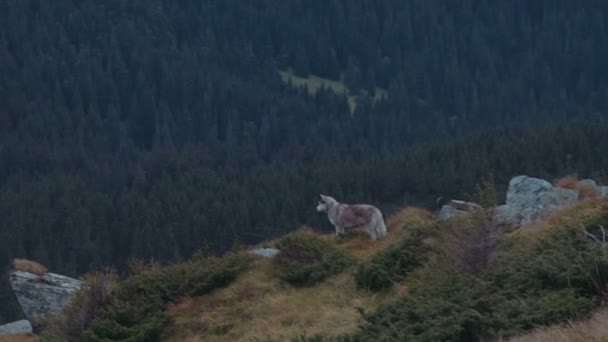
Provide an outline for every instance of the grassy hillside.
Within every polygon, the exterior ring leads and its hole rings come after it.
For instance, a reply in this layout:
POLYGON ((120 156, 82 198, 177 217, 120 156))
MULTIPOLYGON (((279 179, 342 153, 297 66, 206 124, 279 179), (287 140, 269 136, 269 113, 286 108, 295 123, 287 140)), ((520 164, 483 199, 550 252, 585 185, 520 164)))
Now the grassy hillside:
MULTIPOLYGON (((356 96, 352 95, 348 87, 342 82, 319 77, 312 74, 305 78, 297 76, 290 70, 285 71, 279 71, 279 73, 283 82, 287 83, 291 82, 294 86, 305 86, 311 94, 313 94, 322 87, 328 88, 338 94, 346 94, 351 112, 352 114, 356 107, 356 96)), ((377 87, 375 88, 374 100, 378 100, 388 95, 387 90, 377 87)))
MULTIPOLYGON (((406 289, 405 284, 398 285, 386 292, 378 293, 358 289, 353 281, 354 267, 311 287, 293 287, 282 282, 273 275, 273 266, 271 260, 259 258, 251 268, 235 283, 208 296, 197 298, 187 298, 172 306, 169 310, 174 321, 166 336, 167 340, 200 341, 250 341, 260 340, 285 341, 303 335, 330 334, 342 334, 354 332, 362 321, 360 310, 369 311, 400 296, 406 289)), ((430 213, 414 208, 407 208, 389 220, 389 229, 392 228, 390 239, 381 240, 376 243, 370 243, 369 238, 361 232, 342 241, 335 241, 334 236, 330 235, 320 237, 361 262, 367 261, 374 255, 407 234, 407 228, 430 222, 430 213)), ((273 245, 277 241, 271 241, 267 245, 273 245)))
MULTIPOLYGON (((460 274, 447 286, 437 280, 450 273, 449 269, 461 262, 472 263, 465 255, 475 237, 463 221, 454 220, 446 223, 433 222, 429 214, 409 207, 391 218, 390 237, 377 243, 370 243, 364 234, 352 236, 344 241, 336 241, 332 235, 320 237, 356 260, 354 266, 313 286, 296 288, 275 278, 272 262, 261 258, 232 285, 204 297, 183 299, 169 308, 173 321, 165 336, 167 340, 202 341, 281 341, 314 337, 319 340, 368 340, 372 338, 387 338, 391 335, 374 332, 374 326, 387 326, 390 321, 398 326, 403 323, 394 308, 396 302, 399 307, 408 296, 417 296, 421 287, 437 287, 434 291, 457 291, 449 295, 457 304, 464 289, 459 287, 460 274), (368 265, 413 236, 421 229, 429 233, 422 243, 430 246, 430 256, 413 271, 380 292, 361 288, 355 279, 366 269, 360 265, 368 265), (457 261, 448 268, 445 264, 445 256, 457 261), (463 236, 457 229, 462 229, 468 233, 463 236)), ((492 263, 479 272, 457 271, 474 279, 472 289, 479 283, 487 283, 487 290, 492 288, 491 277, 483 274, 500 274, 501 280, 511 288, 497 288, 483 294, 494 307, 471 317, 471 321, 484 326, 486 318, 498 326, 479 331, 479 336, 518 335, 540 324, 587 317, 588 313, 599 305, 592 294, 584 294, 586 285, 576 284, 578 277, 586 277, 585 263, 578 260, 569 265, 550 264, 558 269, 538 275, 539 269, 521 271, 510 269, 514 267, 528 268, 533 266, 522 260, 541 247, 546 254, 533 262, 552 263, 547 258, 564 260, 551 254, 562 253, 565 258, 572 246, 564 240, 562 234, 571 235, 579 225, 590 225, 606 219, 606 201, 586 201, 524 231, 505 231, 492 263), (512 292, 524 304, 520 307, 498 308, 515 304, 510 297, 512 292), (561 286, 559 278, 565 271, 570 285, 561 286), (546 284, 534 285, 536 280, 555 277, 546 284), (516 318, 495 318, 506 313, 517 314, 516 318), (501 297, 492 298, 493 292, 501 292, 501 297), (518 255, 500 255, 508 251, 518 255)), ((421 321, 435 321, 433 309, 421 308, 421 321)), ((446 306, 440 315, 449 321, 454 313, 446 306)), ((420 334, 421 341, 434 339, 420 334)), ((485 304, 469 310, 482 310, 485 304)), ((534 338, 537 332, 529 336, 516 339, 534 338)), ((382 267, 389 272, 386 261, 382 267)), ((455 336, 461 336, 458 328, 455 336)), ((600 328, 594 336, 602 333, 600 328)), ((460 328, 468 329, 465 324, 460 328)))
MULTIPOLYGON (((586 336, 596 339, 607 335, 600 323, 607 317, 601 306, 608 279, 608 259, 605 245, 587 237, 583 229, 595 235, 600 233, 599 227, 608 225, 608 201, 595 199, 584 201, 532 226, 517 230, 499 224, 484 212, 465 218, 435 222, 427 211, 408 207, 387 219, 389 233, 385 239, 372 243, 361 230, 339 240, 330 234, 318 234, 308 227, 261 245, 282 247, 284 251, 272 260, 251 256, 246 251, 234 252, 221 259, 200 256, 184 264, 148 267, 113 285, 103 310, 95 314, 84 334, 94 340, 105 338, 142 340, 192 341, 342 341, 395 340, 435 341, 448 339, 457 341, 494 340, 536 341, 575 335, 581 329, 590 329, 586 336), (155 304, 150 312, 123 308, 149 301, 155 304), (131 310, 139 315, 136 323, 125 321, 121 315, 131 310), (581 321, 567 328, 562 325, 569 321, 581 321), (537 327, 552 324, 563 324, 544 329, 537 327), (589 321, 582 321, 599 309, 589 321)), ((61 336, 69 317, 63 323, 48 324, 47 336, 61 336)), ((82 313, 85 301, 80 300, 70 312, 82 313)))

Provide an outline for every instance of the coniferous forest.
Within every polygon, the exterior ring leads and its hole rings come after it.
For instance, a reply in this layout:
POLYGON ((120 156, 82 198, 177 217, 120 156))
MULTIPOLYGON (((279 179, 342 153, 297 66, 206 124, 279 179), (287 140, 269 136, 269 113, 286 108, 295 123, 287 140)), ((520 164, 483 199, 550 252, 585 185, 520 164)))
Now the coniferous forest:
POLYGON ((372 202, 388 213, 400 206, 415 205, 435 209, 437 198, 465 197, 485 175, 493 174, 500 191, 511 177, 520 173, 550 179, 574 172, 603 181, 608 165, 608 2, 599 0, 572 1, 562 0, 511 1, 469 0, 299 0, 205 1, 133 0, 0 0, 0 272, 0 321, 15 319, 17 311, 5 277, 13 257, 27 257, 46 264, 51 271, 73 276, 109 264, 123 270, 132 257, 170 261, 186 258, 205 245, 220 253, 236 244, 260 242, 306 224, 329 232, 332 226, 314 210, 320 191, 346 202, 372 202), (344 93, 323 86, 315 92, 281 78, 281 71, 303 80, 312 75, 341 83, 344 93))

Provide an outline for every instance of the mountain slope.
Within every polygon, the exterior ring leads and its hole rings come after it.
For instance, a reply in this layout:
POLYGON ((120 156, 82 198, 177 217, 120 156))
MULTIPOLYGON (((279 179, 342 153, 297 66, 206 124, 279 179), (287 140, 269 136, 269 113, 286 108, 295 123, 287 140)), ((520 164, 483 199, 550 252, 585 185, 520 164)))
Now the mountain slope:
MULTIPOLYGON (((174 321, 164 338, 168 340, 205 341, 250 341, 255 340, 282 341, 315 336, 350 336, 364 341, 372 337, 389 336, 382 331, 391 320, 396 324, 401 324, 387 308, 397 305, 403 310, 403 298, 413 295, 411 287, 417 288, 421 281, 434 287, 432 280, 450 269, 436 263, 444 252, 459 260, 463 254, 450 254, 456 245, 459 251, 468 244, 458 239, 470 240, 475 238, 465 223, 456 219, 425 240, 424 244, 430 244, 437 254, 426 261, 431 269, 422 266, 409 277, 386 290, 378 292, 359 288, 353 280, 361 270, 355 267, 310 287, 293 287, 280 281, 274 276, 272 262, 266 259, 258 259, 256 265, 230 286, 202 298, 187 298, 168 309, 174 321), (377 331, 370 327, 376 319, 386 320, 377 331), (444 235, 454 223, 455 232, 444 235), (463 229, 469 233, 456 233, 463 229)), ((606 200, 583 202, 532 226, 506 234, 501 240, 503 244, 519 243, 509 253, 524 253, 520 255, 498 255, 499 260, 490 262, 490 274, 501 268, 501 258, 516 260, 513 266, 526 268, 526 261, 517 261, 519 257, 526 258, 527 250, 540 243, 547 256, 554 252, 566 255, 569 242, 561 241, 560 231, 579 231, 575 226, 594 224, 605 221, 606 200)), ((406 209, 392 218, 388 239, 375 243, 370 243, 365 235, 356 235, 344 241, 335 242, 333 236, 321 237, 355 258, 358 264, 365 264, 389 250, 396 242, 414 234, 417 228, 437 226, 426 212, 413 209, 406 209)), ((539 308, 524 309, 519 315, 532 315, 528 319, 539 323, 586 317, 589 309, 577 308, 575 302, 559 300, 554 309, 548 303, 539 308), (555 309, 565 311, 555 317, 555 309)), ((598 328, 603 316, 601 309, 590 321, 579 323, 569 332, 556 327, 514 338, 514 341, 532 341, 553 336, 564 339, 575 334, 577 330, 593 326, 597 327, 581 336, 605 337, 605 331, 598 328)), ((533 306, 535 295, 525 293, 532 288, 517 290, 518 281, 533 282, 535 272, 525 273, 525 277, 515 282, 508 277, 522 277, 513 269, 501 277, 504 286, 514 286, 500 291, 521 291, 517 297, 533 306)), ((571 260, 572 265, 555 264, 567 271, 573 282, 580 277, 586 277, 583 265, 571 260)), ((501 334, 511 335, 532 328, 528 323, 520 326, 503 326, 501 334)), ((538 293, 560 293, 556 282, 538 293)), ((446 291, 462 291, 456 281, 446 284, 446 291)), ((435 320, 430 311, 419 318, 419 323, 435 320)), ((476 286, 488 279, 481 275, 475 282, 476 286)), ((471 321, 483 326, 483 318, 479 317, 471 321)), ((442 314, 444 320, 451 318, 449 311, 442 314)), ((455 292, 446 299, 458 300, 455 292)), ((573 284, 565 288, 576 289, 577 285, 573 284)), ((430 339, 420 335, 421 341, 430 339)), ((546 263, 542 258, 535 262, 546 263)), ((502 309, 494 307, 498 314, 502 309)), ((603 285, 607 279, 604 274, 603 285)), ((494 295, 486 292, 484 296, 494 295)))
MULTIPOLYGON (((197 259, 191 262, 163 267, 154 266, 119 283, 115 295, 110 294, 109 308, 100 312, 85 332, 89 337, 114 336, 135 336, 156 326, 148 340, 215 341, 363 341, 383 339, 434 341, 450 339, 458 341, 536 338, 567 333, 551 327, 544 333, 522 334, 539 326, 586 318, 599 308, 608 284, 608 260, 601 240, 591 239, 589 234, 601 234, 599 227, 608 224, 608 199, 591 199, 562 210, 542 221, 514 230, 495 221, 485 211, 437 222, 425 210, 406 208, 389 218, 389 233, 385 239, 372 242, 363 233, 355 233, 339 241, 332 235, 321 235, 305 228, 261 246, 286 246, 273 260, 257 257, 244 268, 239 254, 232 254, 226 259, 197 259), (106 314, 133 304, 130 293, 140 297, 142 303, 164 297, 162 320, 144 314, 136 325, 120 320, 119 310, 112 317, 106 314), (198 286, 187 274, 202 267, 202 275, 211 270, 220 275, 232 268, 231 263, 239 269, 228 282, 214 283, 211 291, 188 295, 188 286, 198 286), (304 267, 315 280, 292 277, 304 267), (331 265, 344 256, 348 262, 338 269, 331 265), (144 292, 131 292, 139 288, 144 292)), ((60 324, 51 326, 50 334, 63 332, 60 324)), ((598 311, 590 324, 602 317, 602 311, 598 311)), ((600 328, 586 336, 603 335, 600 328)), ((481 192, 489 195, 491 187, 481 192)))
MULTIPOLYGON (((281 282, 274 276, 272 262, 267 259, 259 259, 253 267, 239 278, 233 285, 207 296, 195 299, 187 298, 171 307, 168 311, 175 320, 164 338, 188 341, 248 341, 257 339, 266 340, 284 341, 300 336, 322 334, 327 335, 353 333, 361 322, 360 310, 370 311, 385 302, 389 302, 405 291, 405 287, 397 286, 386 293, 376 293, 358 290, 352 279, 352 270, 335 276, 313 287, 294 288, 281 282)), ((371 244, 368 236, 362 233, 341 242, 334 242, 335 237, 331 235, 321 237, 362 262, 368 260, 376 253, 407 233, 407 227, 429 222, 431 215, 423 210, 408 208, 388 220, 391 237, 371 244)))

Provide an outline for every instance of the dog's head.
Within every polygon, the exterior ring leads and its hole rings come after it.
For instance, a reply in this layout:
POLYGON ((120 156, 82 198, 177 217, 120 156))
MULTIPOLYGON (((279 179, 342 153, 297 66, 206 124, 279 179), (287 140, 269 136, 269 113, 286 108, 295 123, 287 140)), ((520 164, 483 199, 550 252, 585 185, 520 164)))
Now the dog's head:
POLYGON ((337 202, 334 198, 320 194, 321 199, 316 209, 319 212, 325 212, 332 206, 337 202))

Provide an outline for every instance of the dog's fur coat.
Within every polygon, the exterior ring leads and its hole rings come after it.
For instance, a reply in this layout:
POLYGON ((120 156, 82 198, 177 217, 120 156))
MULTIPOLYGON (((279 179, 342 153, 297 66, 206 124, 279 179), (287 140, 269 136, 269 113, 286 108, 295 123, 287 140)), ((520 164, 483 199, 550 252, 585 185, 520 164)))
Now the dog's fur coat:
POLYGON ((366 226, 368 233, 372 241, 382 238, 386 233, 386 228, 381 211, 375 206, 367 204, 348 204, 340 203, 330 196, 321 195, 321 200, 316 208, 318 212, 326 212, 330 221, 334 226, 336 230, 336 237, 345 234, 345 229, 366 226))

